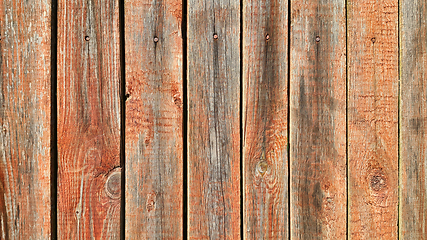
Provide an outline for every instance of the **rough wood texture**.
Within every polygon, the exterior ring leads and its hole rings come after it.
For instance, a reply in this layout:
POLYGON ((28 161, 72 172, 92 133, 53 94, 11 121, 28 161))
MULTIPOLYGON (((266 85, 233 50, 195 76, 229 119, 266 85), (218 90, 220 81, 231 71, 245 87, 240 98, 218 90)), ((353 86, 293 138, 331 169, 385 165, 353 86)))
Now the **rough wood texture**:
POLYGON ((290 140, 291 162, 291 237, 297 239, 344 239, 346 235, 346 107, 346 57, 345 0, 302 0, 292 2, 291 36, 290 103, 290 140))
POLYGON ((288 138, 287 134, 288 102, 288 1, 278 0, 269 0, 265 1, 252 0, 244 1, 243 10, 243 74, 244 88, 243 104, 244 160, 243 164, 244 188, 244 233, 244 239, 288 239, 288 220, 289 215, 288 202, 288 152, 287 148, 288 138))
POLYGON ((51 37, 50 24, 51 20, 50 1, 40 1, 30 0, 25 2, 16 0, 2 0, 0 6, 0 103, 0 239, 50 239, 50 212, 50 118, 51 108, 50 87, 50 49, 51 37))
POLYGON ((182 126, 183 108, 182 83, 183 40, 181 35, 182 7, 182 1, 174 0, 159 1, 137 0, 130 0, 125 2, 126 72, 126 186, 126 239, 183 239, 183 134, 182 126))
POLYGON ((427 144, 426 135, 427 106, 426 101, 427 95, 425 91, 427 84, 426 80, 427 66, 427 26, 426 22, 427 18, 427 6, 426 1, 422 0, 402 1, 400 10, 401 62, 401 103, 400 107, 401 121, 401 140, 400 181, 400 239, 418 239, 422 240, 427 239, 427 169, 426 152, 427 144))
POLYGON ((349 196, 349 239, 397 239, 398 167, 398 28, 398 0, 373 1, 369 0, 349 0, 348 5, 348 126, 349 196))
POLYGON ((58 14, 58 166, 58 239, 119 239, 120 227, 120 198, 121 194, 120 167, 120 76, 119 65, 120 61, 119 46, 119 9, 117 0, 69 0, 59 1, 58 14))
POLYGON ((240 239, 240 128, 239 121, 240 85, 240 2, 236 0, 230 1, 208 1, 188 0, 188 7, 188 170, 188 239, 240 239))

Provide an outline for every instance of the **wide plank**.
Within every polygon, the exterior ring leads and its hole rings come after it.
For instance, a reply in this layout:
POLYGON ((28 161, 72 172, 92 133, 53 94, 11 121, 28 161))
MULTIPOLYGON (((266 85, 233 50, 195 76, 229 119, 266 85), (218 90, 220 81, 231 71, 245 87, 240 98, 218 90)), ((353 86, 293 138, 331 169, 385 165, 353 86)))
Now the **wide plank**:
POLYGON ((291 184, 290 201, 291 237, 295 239, 346 239, 346 202, 347 198, 346 177, 346 39, 345 0, 301 0, 291 2, 291 11, 290 99, 290 148, 291 184))
POLYGON ((182 1, 174 0, 157 1, 137 0, 130 0, 125 2, 126 72, 126 132, 125 136, 126 148, 126 178, 125 229, 126 239, 183 239, 183 103, 183 52, 182 23, 182 1))
POLYGON ((187 55, 188 105, 188 201, 188 239, 240 239, 240 118, 240 1, 234 0, 203 1, 189 0, 188 5, 187 43, 188 47, 187 55))
POLYGON ((427 105, 426 101, 427 97, 426 91, 427 83, 426 79, 427 69, 427 3, 423 0, 411 0, 401 2, 400 15, 401 76, 400 111, 400 181, 400 218, 399 222, 400 232, 400 239, 418 239, 423 240, 427 239, 427 164, 426 155, 427 141, 426 137, 427 129, 427 105))
POLYGON ((119 10, 118 0, 69 0, 59 1, 58 10, 58 81, 57 85, 58 105, 58 239, 120 239, 120 203, 121 191, 120 148, 120 87, 119 10))
POLYGON ((50 172, 51 104, 51 24, 51 2, 31 0, 27 1, 9 0, 2 0, 0 4, 0 128, 0 239, 51 239, 51 209, 50 172))
POLYGON ((348 0, 348 166, 349 208, 348 231, 350 239, 397 239, 398 197, 398 40, 398 0, 384 0, 380 1, 364 0, 348 0))
POLYGON ((264 1, 250 0, 243 2, 243 119, 243 175, 243 231, 244 239, 289 239, 289 222, 288 147, 288 1, 280 0, 268 0, 264 1))

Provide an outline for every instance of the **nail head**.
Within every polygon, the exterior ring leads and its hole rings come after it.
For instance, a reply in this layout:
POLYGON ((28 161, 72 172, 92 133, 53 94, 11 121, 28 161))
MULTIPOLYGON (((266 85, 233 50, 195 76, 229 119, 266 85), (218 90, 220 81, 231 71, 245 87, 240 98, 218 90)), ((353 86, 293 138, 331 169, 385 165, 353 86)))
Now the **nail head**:
POLYGON ((371 39, 372 43, 375 43, 376 42, 376 38, 375 37, 371 39))
POLYGON ((85 40, 88 41, 90 40, 90 37, 89 36, 85 36, 85 40))
POLYGON ((215 33, 213 36, 213 37, 215 40, 218 39, 218 35, 215 33))
POLYGON ((269 34, 266 34, 265 39, 268 41, 270 38, 269 34))
POLYGON ((316 42, 320 42, 320 36, 316 36, 316 42))
POLYGON ((156 43, 160 42, 159 41, 159 39, 156 35, 156 37, 154 37, 153 41, 156 43))

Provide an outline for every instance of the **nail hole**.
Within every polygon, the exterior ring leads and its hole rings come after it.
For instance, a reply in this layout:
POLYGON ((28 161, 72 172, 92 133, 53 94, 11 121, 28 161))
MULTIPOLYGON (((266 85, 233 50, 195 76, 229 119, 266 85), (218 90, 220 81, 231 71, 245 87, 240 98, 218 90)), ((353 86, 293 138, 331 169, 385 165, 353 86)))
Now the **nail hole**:
POLYGON ((320 36, 316 36, 316 40, 315 38, 316 42, 320 42, 320 36))
POLYGON ((268 41, 270 38, 269 34, 266 34, 265 39, 268 41))
POLYGON ((85 36, 85 41, 89 41, 90 40, 89 36, 85 36))
POLYGON ((376 38, 375 37, 371 39, 372 43, 375 43, 376 42, 376 38))
POLYGON ((218 35, 215 33, 214 33, 213 37, 216 41, 218 39, 218 35))
POLYGON ((155 42, 153 43, 158 43, 159 41, 159 39, 156 35, 153 40, 155 42))

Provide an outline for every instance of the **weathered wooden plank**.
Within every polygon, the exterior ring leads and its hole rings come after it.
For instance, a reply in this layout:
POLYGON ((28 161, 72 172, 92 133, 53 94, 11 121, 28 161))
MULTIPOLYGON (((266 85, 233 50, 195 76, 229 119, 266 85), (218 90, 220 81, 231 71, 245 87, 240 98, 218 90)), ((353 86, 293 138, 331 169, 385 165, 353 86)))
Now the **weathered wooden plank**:
POLYGON ((426 136, 427 130, 426 126, 427 114, 426 94, 425 89, 427 85, 426 79, 427 69, 427 26, 426 22, 427 18, 427 3, 423 0, 402 1, 400 10, 401 62, 401 100, 400 114, 401 118, 400 139, 400 150, 401 148, 400 163, 400 239, 427 239, 427 170, 426 151, 427 143, 426 136))
POLYGON ((181 33, 182 15, 182 1, 174 0, 159 1, 137 0, 125 1, 126 73, 126 160, 126 239, 183 239, 183 134, 182 130, 183 112, 183 71, 182 67, 183 55, 183 41, 181 33))
POLYGON ((243 217, 244 225, 244 239, 287 239, 289 235, 288 230, 289 211, 288 206, 288 152, 287 148, 288 138, 287 134, 288 104, 288 1, 280 0, 269 0, 263 1, 251 0, 243 2, 243 89, 244 93, 243 100, 244 117, 243 122, 244 142, 243 161, 244 191, 244 213, 243 217))
POLYGON ((240 132, 239 121, 240 87, 240 1, 235 0, 231 1, 208 1, 188 0, 188 68, 187 72, 188 80, 188 238, 193 239, 240 239, 240 132))
POLYGON ((348 129, 349 219, 349 239, 397 239, 398 167, 398 26, 398 0, 373 1, 369 0, 349 0, 348 5, 348 129))
POLYGON ((291 28, 290 111, 291 188, 291 237, 297 239, 345 239, 346 233, 346 105, 346 56, 345 0, 303 0, 291 2, 291 28))
POLYGON ((30 0, 25 2, 14 0, 3 0, 0 4, 0 102, 0 221, 0 239, 50 239, 51 234, 50 207, 51 198, 50 185, 50 127, 51 99, 50 95, 51 41, 51 6, 50 1, 40 1, 30 0))
POLYGON ((120 167, 120 96, 119 11, 118 0, 69 0, 59 1, 58 10, 58 85, 57 89, 58 97, 58 239, 118 239, 120 232, 120 198, 121 194, 120 167))

